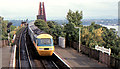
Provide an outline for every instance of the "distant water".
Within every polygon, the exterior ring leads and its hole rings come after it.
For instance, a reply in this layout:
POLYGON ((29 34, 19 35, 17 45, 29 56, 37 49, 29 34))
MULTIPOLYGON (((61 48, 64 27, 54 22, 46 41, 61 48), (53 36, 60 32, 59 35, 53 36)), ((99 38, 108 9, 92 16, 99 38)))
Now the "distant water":
POLYGON ((112 28, 116 29, 117 32, 118 30, 118 25, 114 26, 108 25, 101 25, 107 27, 108 29, 112 28))
MULTIPOLYGON (((83 22, 81 23, 85 26, 87 26, 91 25, 91 22, 95 22, 97 24, 107 27, 108 29, 113 28, 117 30, 115 31, 118 31, 118 27, 117 23, 118 25, 118 20, 116 19, 85 19, 81 21, 83 22)), ((24 20, 8 20, 13 23, 14 26, 20 26, 22 21, 24 20)), ((54 21, 59 24, 61 25, 65 23, 69 23, 68 22, 67 20, 47 20, 50 21, 54 21)), ((33 21, 35 20, 29 20, 28 23, 32 22, 33 21)))
POLYGON ((112 28, 116 29, 117 32, 119 32, 116 34, 120 36, 120 26, 118 25, 112 26, 114 25, 101 25, 103 26, 108 28, 108 29, 112 28))
MULTIPOLYGON (((8 21, 14 23, 11 25, 16 26, 20 26, 22 21, 24 20, 10 20, 8 21)), ((35 20, 31 20, 29 21, 27 22, 29 23, 33 21, 35 20)))

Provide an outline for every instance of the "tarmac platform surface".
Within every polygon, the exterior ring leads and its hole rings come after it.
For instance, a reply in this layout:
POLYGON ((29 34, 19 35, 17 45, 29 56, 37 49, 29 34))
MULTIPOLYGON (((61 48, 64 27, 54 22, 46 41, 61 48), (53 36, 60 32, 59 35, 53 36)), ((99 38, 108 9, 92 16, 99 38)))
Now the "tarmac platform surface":
POLYGON ((7 46, 7 47, 0 48, 0 52, 3 52, 1 53, 0 54, 1 57, 0 58, 0 68, 3 67, 9 67, 10 65, 11 53, 11 47, 7 46))
POLYGON ((88 56, 85 55, 77 52, 77 51, 72 48, 64 48, 64 49, 59 46, 55 46, 55 52, 59 57, 63 59, 63 61, 65 61, 69 66, 73 68, 76 67, 81 68, 79 67, 84 68, 93 68, 97 69, 95 68, 104 69, 104 68, 107 69, 105 68, 109 69, 107 67, 107 65, 105 65, 99 62, 98 61, 88 57, 88 56))

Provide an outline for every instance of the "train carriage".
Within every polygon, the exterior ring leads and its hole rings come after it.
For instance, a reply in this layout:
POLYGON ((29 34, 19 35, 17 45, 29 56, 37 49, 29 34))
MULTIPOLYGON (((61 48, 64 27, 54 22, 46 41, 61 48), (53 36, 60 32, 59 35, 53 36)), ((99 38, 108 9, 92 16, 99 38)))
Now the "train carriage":
POLYGON ((51 56, 52 55, 54 51, 53 38, 52 36, 39 29, 39 28, 34 25, 34 22, 33 22, 29 24, 28 27, 28 32, 35 47, 37 51, 40 56, 51 56))

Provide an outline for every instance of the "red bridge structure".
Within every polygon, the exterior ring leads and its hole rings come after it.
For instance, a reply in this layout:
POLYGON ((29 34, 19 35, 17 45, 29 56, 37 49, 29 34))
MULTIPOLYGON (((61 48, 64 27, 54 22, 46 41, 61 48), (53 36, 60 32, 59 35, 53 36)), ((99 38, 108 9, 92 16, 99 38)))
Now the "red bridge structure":
POLYGON ((46 21, 46 17, 45 10, 44 2, 40 2, 39 7, 38 16, 37 14, 37 19, 41 19, 46 21))

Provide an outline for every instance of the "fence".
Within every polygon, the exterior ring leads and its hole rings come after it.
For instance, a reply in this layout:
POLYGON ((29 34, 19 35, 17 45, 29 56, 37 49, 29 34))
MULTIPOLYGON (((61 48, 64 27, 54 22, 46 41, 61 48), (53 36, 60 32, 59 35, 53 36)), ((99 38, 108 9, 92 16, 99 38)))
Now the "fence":
MULTIPOLYGON (((91 58, 93 58, 104 64, 105 64, 109 67, 111 67, 115 69, 120 69, 120 59, 107 55, 109 54, 103 53, 100 51, 93 49, 90 48, 85 46, 81 45, 81 52, 87 55, 91 58)), ((72 46, 74 49, 78 49, 78 46, 79 44, 75 42, 72 42, 71 48, 72 46)), ((71 43, 70 42, 70 44, 71 44, 71 43)))
POLYGON ((0 48, 6 46, 8 46, 8 40, 0 40, 0 48))

